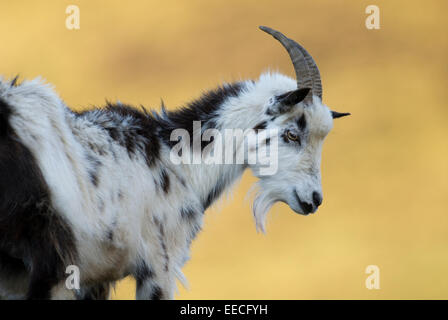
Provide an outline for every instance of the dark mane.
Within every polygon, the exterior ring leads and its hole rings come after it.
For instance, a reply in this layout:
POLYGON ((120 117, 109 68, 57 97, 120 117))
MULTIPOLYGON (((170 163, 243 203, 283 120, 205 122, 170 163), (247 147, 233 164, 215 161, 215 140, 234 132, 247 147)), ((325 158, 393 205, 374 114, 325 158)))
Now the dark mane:
POLYGON ((81 117, 87 119, 95 125, 104 129, 113 140, 125 148, 131 158, 138 152, 142 153, 149 167, 154 166, 156 160, 159 156, 160 148, 160 142, 157 135, 157 122, 152 116, 129 105, 118 103, 115 104, 108 102, 104 108, 97 108, 81 112, 74 113, 77 117, 81 117))
MULTIPOLYGON (((216 122, 217 112, 224 102, 229 98, 238 96, 243 87, 243 83, 237 82, 238 83, 227 84, 205 93, 200 98, 189 103, 185 106, 177 110, 167 111, 163 103, 160 113, 154 111, 148 112, 142 105, 142 111, 136 108, 127 104, 107 102, 105 107, 101 108, 95 108, 80 112, 73 112, 77 117, 81 117, 89 120, 95 125, 99 126, 105 130, 114 141, 125 147, 131 157, 137 152, 142 152, 149 166, 153 166, 159 155, 161 144, 162 142, 171 147, 179 141, 170 141, 170 136, 173 130, 178 129, 185 129, 190 134, 190 138, 193 138, 193 121, 201 121, 202 130, 216 127, 216 122)), ((202 143, 203 148, 207 143, 202 143)))
POLYGON ((154 114, 155 118, 160 123, 160 130, 159 134, 164 142, 171 146, 177 143, 176 141, 170 141, 170 134, 175 129, 186 129, 192 138, 193 136, 193 121, 201 121, 202 130, 209 128, 216 128, 216 122, 215 120, 218 115, 217 112, 226 100, 232 97, 237 97, 244 87, 244 82, 235 82, 237 83, 226 84, 213 90, 206 92, 199 98, 189 103, 185 106, 177 110, 167 111, 162 104, 162 110, 161 114, 154 114))

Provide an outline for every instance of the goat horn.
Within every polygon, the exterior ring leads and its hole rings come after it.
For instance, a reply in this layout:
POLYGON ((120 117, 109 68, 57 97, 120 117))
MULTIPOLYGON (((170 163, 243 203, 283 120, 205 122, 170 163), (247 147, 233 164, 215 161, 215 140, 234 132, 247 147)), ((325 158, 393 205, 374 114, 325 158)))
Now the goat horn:
POLYGON ((268 27, 260 26, 259 28, 263 31, 271 35, 283 45, 289 54, 293 63, 296 74, 298 88, 308 87, 312 87, 312 95, 316 95, 322 99, 322 87, 320 75, 318 68, 314 60, 304 47, 293 40, 288 38, 281 33, 268 27))
MULTIPOLYGON (((313 82, 307 62, 305 56, 296 42, 288 38, 278 31, 272 29, 264 26, 258 27, 263 31, 271 35, 282 44, 287 51, 292 61, 295 70, 298 88, 312 88, 313 82)), ((310 95, 307 96, 310 97, 310 95)))
POLYGON ((352 115, 349 113, 342 113, 334 111, 331 111, 331 112, 333 119, 340 118, 342 117, 352 115))
POLYGON ((308 64, 309 69, 310 69, 313 81, 313 86, 312 88, 313 94, 317 96, 322 100, 322 86, 320 74, 318 67, 311 55, 307 52, 307 50, 297 43, 298 46, 301 51, 305 57, 306 60, 308 64))

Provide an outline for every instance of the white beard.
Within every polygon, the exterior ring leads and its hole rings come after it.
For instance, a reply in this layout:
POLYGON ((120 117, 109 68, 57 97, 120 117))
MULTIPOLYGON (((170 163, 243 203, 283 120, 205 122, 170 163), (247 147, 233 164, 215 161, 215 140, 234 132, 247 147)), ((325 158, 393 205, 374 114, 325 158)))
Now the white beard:
POLYGON ((266 233, 265 224, 266 226, 266 220, 267 214, 272 206, 274 205, 277 200, 269 193, 260 189, 256 194, 253 204, 253 212, 255 220, 256 227, 256 231, 266 233))

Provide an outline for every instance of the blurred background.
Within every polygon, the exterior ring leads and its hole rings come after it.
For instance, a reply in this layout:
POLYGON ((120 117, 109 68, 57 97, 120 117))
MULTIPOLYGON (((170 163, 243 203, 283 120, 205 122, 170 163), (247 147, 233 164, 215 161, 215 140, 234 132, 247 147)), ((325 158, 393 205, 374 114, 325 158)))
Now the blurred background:
MULTIPOLYGON (((324 103, 341 112, 351 112, 352 116, 337 121, 325 144, 322 165, 324 202, 317 214, 306 217, 295 214, 286 205, 276 204, 269 215, 267 235, 256 234, 249 201, 245 196, 255 179, 247 172, 230 197, 206 212, 204 229, 192 246, 192 258, 183 269, 191 288, 180 288, 176 298, 181 299, 448 299, 448 293, 448 196, 448 95, 446 90, 448 73, 447 1, 340 1, 324 0, 302 1, 233 1, 102 1, 73 0, 69 1, 1 1, 0 6, 0 73, 8 78, 20 74, 22 79, 40 75, 53 84, 66 103, 76 110, 103 104, 108 99, 159 109, 161 97, 169 108, 175 108, 223 82, 258 77, 261 72, 272 69, 294 76, 293 68, 284 49, 270 37, 257 29, 260 24, 276 28, 305 46, 315 58, 321 71, 324 89, 324 103), (80 31, 65 28, 66 6, 77 4, 80 10, 80 31), (371 4, 379 6, 381 30, 367 30, 365 8, 371 4), (380 269, 380 290, 368 290, 365 285, 367 265, 377 265, 380 269)), ((135 282, 126 278, 117 285, 113 299, 135 299, 135 282)))

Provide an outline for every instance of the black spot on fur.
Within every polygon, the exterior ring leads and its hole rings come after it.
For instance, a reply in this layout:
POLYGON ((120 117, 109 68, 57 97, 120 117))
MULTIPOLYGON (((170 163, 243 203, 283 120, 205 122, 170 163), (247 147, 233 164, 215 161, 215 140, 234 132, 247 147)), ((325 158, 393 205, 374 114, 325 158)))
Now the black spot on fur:
POLYGON ((107 155, 107 151, 102 147, 98 145, 91 142, 88 142, 88 147, 95 153, 101 156, 107 155))
POLYGON ((170 185, 170 181, 169 176, 166 170, 162 169, 160 175, 161 173, 161 187, 165 194, 167 194, 169 190, 170 185))
MULTIPOLYGON (((120 141, 119 140, 120 137, 118 129, 114 127, 106 127, 105 129, 107 130, 111 138, 116 141, 120 141)), ((126 146, 123 144, 122 144, 122 145, 126 146)))
POLYGON ((163 298, 163 294, 161 288, 159 286, 155 285, 152 290, 152 293, 150 299, 153 300, 161 300, 163 298))
POLYGON ((112 229, 110 229, 107 231, 107 235, 106 235, 108 240, 111 241, 113 241, 114 235, 114 233, 112 229))
MULTIPOLYGON (((190 103, 186 107, 173 111, 166 111, 163 107, 161 115, 155 115, 158 121, 161 125, 160 135, 165 143, 171 146, 177 145, 178 141, 170 141, 171 132, 176 129, 183 129, 189 132, 190 138, 193 139, 193 121, 201 121, 201 127, 203 131, 209 128, 216 128, 216 120, 218 110, 226 100, 232 97, 237 97, 243 88, 243 83, 239 83, 228 84, 211 91, 206 92, 198 99, 190 103)), ((211 142, 206 141, 201 143, 201 148, 203 148, 211 142)), ((192 147, 192 140, 191 140, 190 144, 192 147)))
POLYGON ((266 146, 269 146, 270 144, 271 138, 267 138, 265 142, 266 146))
POLYGON ((108 104, 106 108, 108 112, 116 113, 123 117, 131 117, 135 122, 135 128, 122 131, 123 138, 122 143, 126 148, 130 154, 134 153, 138 148, 136 144, 136 138, 138 137, 143 139, 144 147, 144 151, 145 159, 149 167, 152 167, 159 155, 160 147, 156 132, 156 125, 153 119, 149 115, 129 106, 121 104, 119 105, 108 104))
POLYGON ((134 277, 135 277, 137 284, 137 286, 142 286, 143 282, 154 277, 154 274, 152 270, 145 261, 141 260, 141 261, 138 265, 135 271, 134 277))
POLYGON ((263 130, 267 128, 267 123, 268 122, 264 121, 258 124, 254 127, 254 130, 258 131, 259 130, 263 130))
POLYGON ((89 171, 89 176, 91 181, 94 186, 98 186, 98 177, 96 173, 92 171, 89 171))
POLYGON ((305 130, 307 124, 306 119, 304 114, 302 114, 302 115, 297 122, 298 128, 303 131, 304 130, 305 130))
POLYGON ((115 232, 117 225, 117 221, 115 217, 111 225, 108 229, 106 233, 106 237, 108 241, 113 241, 114 237, 114 230, 115 232))
POLYGON ((107 300, 109 296, 110 290, 110 284, 107 282, 103 283, 102 283, 91 286, 86 289, 82 290, 82 294, 77 294, 77 299, 80 300, 107 300))
POLYGON ((0 269, 3 274, 9 271, 11 271, 12 274, 15 273, 15 270, 19 270, 25 268, 24 262, 20 260, 12 257, 4 252, 0 251, 0 269))
POLYGON ((89 176, 91 181, 94 186, 98 186, 98 172, 101 165, 101 163, 99 159, 95 156, 89 153, 88 152, 86 156, 89 164, 88 170, 89 176))
POLYGON ((0 136, 6 136, 11 130, 11 128, 8 121, 10 114, 10 109, 1 99, 0 102, 0 136))
POLYGON ((206 209, 212 205, 215 200, 219 198, 220 194, 221 195, 225 188, 225 185, 223 181, 218 181, 218 182, 212 189, 209 193, 207 197, 204 202, 204 209, 206 209))
POLYGON ((9 106, 0 100, 1 117, 6 129, 0 137, 0 250, 5 255, 21 261, 30 274, 30 283, 27 297, 31 299, 45 299, 50 297, 50 290, 57 283, 65 278, 65 269, 67 265, 74 264, 77 254, 74 236, 70 227, 60 214, 53 208, 49 191, 41 172, 32 154, 25 146, 20 143, 18 138, 9 126, 7 117, 9 106))
POLYGON ((160 229, 160 243, 163 251, 163 255, 165 260, 165 265, 164 269, 167 273, 169 269, 169 257, 165 241, 165 238, 163 226, 161 224, 160 229))
POLYGON ((5 278, 9 279, 13 278, 22 277, 26 278, 29 271, 26 267, 23 261, 20 259, 15 258, 5 253, 0 251, 0 272, 1 278, 5 278))
POLYGON ((157 158, 159 157, 160 147, 160 143, 156 131, 157 123, 153 117, 148 114, 130 106, 122 104, 112 104, 108 102, 105 108, 101 109, 94 109, 75 114, 80 117, 88 119, 105 130, 111 138, 113 140, 126 149, 131 159, 138 153, 144 157, 149 167, 153 167, 157 158))
POLYGON ((182 208, 180 212, 181 213, 181 217, 186 220, 191 220, 195 217, 197 213, 196 211, 191 209, 192 208, 182 208))
POLYGON ((155 218, 154 217, 154 222, 156 226, 157 226, 159 230, 159 234, 158 234, 160 245, 162 250, 162 254, 164 258, 165 262, 164 270, 167 272, 169 269, 169 257, 165 241, 165 234, 164 227, 162 223, 159 219, 155 218))

